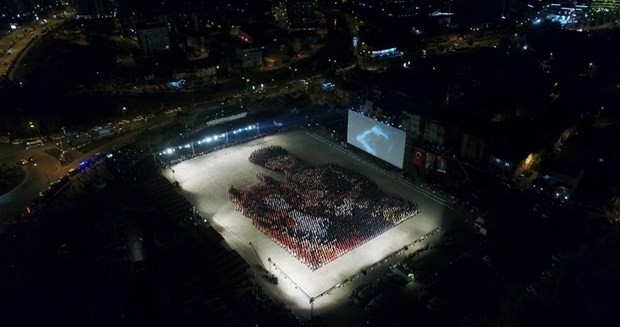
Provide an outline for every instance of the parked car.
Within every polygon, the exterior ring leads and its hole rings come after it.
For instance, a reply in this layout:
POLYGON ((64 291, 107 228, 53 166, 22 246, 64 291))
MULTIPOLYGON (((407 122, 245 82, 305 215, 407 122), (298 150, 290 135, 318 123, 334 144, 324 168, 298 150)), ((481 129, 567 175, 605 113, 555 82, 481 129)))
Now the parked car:
POLYGON ((381 293, 373 298, 366 306, 364 310, 370 313, 374 312, 380 309, 385 305, 386 301, 386 300, 383 294, 381 293))
POLYGON ((23 144, 24 142, 24 140, 22 139, 15 139, 10 142, 15 145, 23 144))
POLYGON ((25 159, 21 159, 17 161, 18 166, 19 165, 23 165, 22 166, 27 164, 28 162, 29 161, 25 159))

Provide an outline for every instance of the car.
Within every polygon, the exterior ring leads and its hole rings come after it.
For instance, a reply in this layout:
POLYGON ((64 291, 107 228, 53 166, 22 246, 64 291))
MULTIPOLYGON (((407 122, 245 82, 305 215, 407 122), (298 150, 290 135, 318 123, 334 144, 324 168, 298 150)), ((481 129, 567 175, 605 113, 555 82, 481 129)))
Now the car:
POLYGON ((24 140, 22 139, 15 139, 10 142, 15 145, 23 144, 24 142, 24 140))
POLYGON ((10 138, 7 136, 4 136, 0 137, 0 143, 4 143, 5 144, 10 143, 10 138))
POLYGON ((372 313, 380 309, 385 305, 386 301, 386 300, 383 294, 382 293, 372 298, 372 299, 365 308, 365 311, 372 313))
POLYGON ((43 190, 39 192, 39 196, 41 197, 45 197, 49 192, 50 189, 48 188, 50 187, 46 188, 43 190))
POLYGON ((22 166, 27 164, 28 162, 29 161, 25 159, 21 159, 17 161, 18 166, 19 165, 23 165, 22 166))
POLYGON ((69 176, 73 176, 79 173, 81 171, 75 168, 72 168, 68 170, 68 174, 69 176))

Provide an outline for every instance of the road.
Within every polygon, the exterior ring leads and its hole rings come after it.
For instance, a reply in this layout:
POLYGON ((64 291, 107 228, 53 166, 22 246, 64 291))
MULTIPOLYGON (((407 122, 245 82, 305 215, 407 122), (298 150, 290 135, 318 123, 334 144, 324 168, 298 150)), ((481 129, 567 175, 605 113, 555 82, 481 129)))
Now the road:
POLYGON ((12 79, 12 74, 14 68, 18 66, 24 51, 27 51, 32 44, 41 36, 58 26, 68 19, 72 17, 73 13, 67 13, 59 12, 28 24, 25 26, 17 29, 8 35, 0 38, 0 76, 6 76, 12 79), (10 53, 7 51, 10 49, 10 53))
POLYGON ((44 151, 56 146, 49 144, 42 148, 26 150, 23 144, 19 145, 7 144, 0 144, 0 162, 13 163, 22 158, 34 157, 36 161, 23 166, 26 171, 26 178, 19 186, 8 193, 0 196, 0 233, 3 229, 4 224, 12 220, 25 210, 26 206, 35 198, 39 196, 39 192, 43 190, 48 186, 49 182, 53 182, 66 175, 69 169, 74 167, 80 162, 90 157, 93 153, 102 152, 109 152, 115 146, 121 146, 129 143, 135 139, 136 132, 115 139, 81 156, 68 165, 62 167, 58 160, 44 151))
POLYGON ((8 193, 0 196, 0 230, 2 230, 2 225, 9 220, 15 217, 23 211, 28 203, 47 187, 49 181, 56 181, 63 173, 63 169, 60 164, 55 158, 44 152, 45 148, 26 150, 24 145, 0 144, 0 162, 4 162, 13 163, 20 159, 31 157, 35 158, 36 162, 30 162, 23 167, 26 172, 26 178, 19 186, 8 193))

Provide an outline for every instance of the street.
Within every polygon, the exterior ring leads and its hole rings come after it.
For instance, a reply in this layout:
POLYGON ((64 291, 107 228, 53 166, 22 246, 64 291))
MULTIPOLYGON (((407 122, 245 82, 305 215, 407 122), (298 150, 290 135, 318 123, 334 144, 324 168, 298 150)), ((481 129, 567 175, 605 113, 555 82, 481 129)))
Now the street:
POLYGON ((50 15, 50 17, 43 18, 35 22, 29 24, 23 27, 18 28, 8 35, 0 38, 0 69, 0 76, 5 76, 12 78, 12 73, 17 65, 18 66, 23 54, 22 52, 27 51, 30 46, 42 35, 48 32, 61 24, 68 19, 72 17, 72 14, 57 13, 56 15, 50 15), (7 53, 3 53, 6 49, 7 53))

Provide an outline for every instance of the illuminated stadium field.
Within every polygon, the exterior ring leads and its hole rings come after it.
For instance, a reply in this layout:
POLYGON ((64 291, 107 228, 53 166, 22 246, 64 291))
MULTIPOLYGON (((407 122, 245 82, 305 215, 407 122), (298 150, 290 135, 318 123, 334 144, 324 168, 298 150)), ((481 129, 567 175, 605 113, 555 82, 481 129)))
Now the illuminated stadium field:
POLYGON ((372 180, 351 170, 331 164, 314 167, 307 167, 283 148, 278 146, 261 147, 250 154, 250 162, 274 171, 281 171, 280 181, 265 174, 256 177, 261 181, 244 189, 238 189, 231 185, 229 189, 229 197, 239 211, 252 220, 254 226, 313 270, 317 269, 343 255, 418 213, 415 203, 403 200, 395 196, 390 196, 381 191, 372 180))
MULTIPOLYGON (((220 232, 229 246, 239 252, 241 256, 253 266, 263 265, 278 278, 278 285, 273 285, 258 279, 266 289, 300 315, 308 317, 309 299, 313 299, 313 312, 327 311, 337 303, 346 299, 355 283, 354 277, 360 276, 360 272, 391 256, 390 260, 397 260, 396 252, 441 225, 446 208, 431 197, 426 196, 414 187, 361 160, 345 150, 304 131, 299 131, 271 136, 207 154, 175 165, 163 173, 170 180, 175 179, 179 182, 182 194, 191 201, 215 229, 220 232), (346 223, 353 226, 334 242, 351 242, 351 236, 361 230, 368 231, 368 235, 357 240, 336 255, 331 255, 313 264, 300 258, 293 245, 286 247, 277 238, 276 228, 269 232, 261 231, 254 220, 245 216, 229 194, 232 185, 238 191, 246 190, 261 184, 261 179, 284 180, 284 174, 248 161, 252 151, 269 146, 280 146, 296 157, 306 167, 333 167, 325 164, 335 165, 337 171, 322 171, 328 174, 341 174, 341 166, 345 175, 357 179, 365 186, 376 184, 377 190, 388 195, 387 199, 403 199, 406 210, 388 223, 377 223, 385 220, 385 215, 380 215, 371 209, 369 215, 378 219, 364 222, 350 218, 346 223), (408 208, 407 204, 417 204, 421 212, 415 215, 416 205, 408 208), (379 226, 373 231, 372 226, 379 226)), ((301 229, 301 237, 314 235, 318 239, 324 240, 329 227, 322 229, 307 225, 301 229)), ((351 209, 341 202, 336 202, 331 209, 338 208, 344 213, 351 209)), ((334 197, 330 195, 323 198, 319 197, 314 201, 323 201, 334 197)), ((281 200, 271 197, 272 204, 281 200)), ((325 248, 334 250, 333 243, 325 248)), ((287 212, 294 212, 295 208, 287 208, 287 212)), ((288 223, 302 222, 304 218, 297 221, 293 220, 288 223)), ((328 226, 327 221, 323 221, 324 226, 328 226)), ((308 193, 300 192, 312 198, 308 193)))

